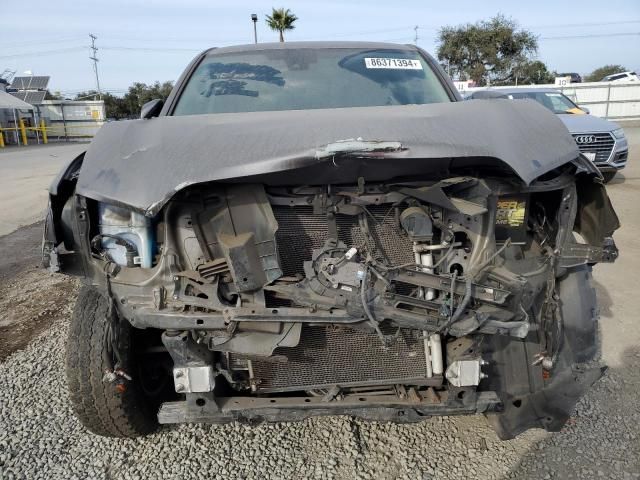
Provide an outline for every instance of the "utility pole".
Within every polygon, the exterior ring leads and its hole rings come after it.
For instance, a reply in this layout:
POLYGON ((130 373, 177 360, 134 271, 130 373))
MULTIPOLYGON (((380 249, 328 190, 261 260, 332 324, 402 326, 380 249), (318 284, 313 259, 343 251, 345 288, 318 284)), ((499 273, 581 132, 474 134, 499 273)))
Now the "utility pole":
POLYGON ((89 34, 91 41, 91 47, 90 47, 93 52, 93 56, 88 57, 93 61, 94 74, 95 72, 97 90, 100 101, 102 98, 101 90, 99 80, 98 70, 97 63, 99 60, 97 57, 97 52, 98 48, 95 45, 96 36, 92 34, 89 34))
POLYGON ((414 28, 415 33, 414 38, 414 43, 416 46, 419 38, 418 33, 419 26, 417 24, 414 28))
POLYGON ((251 14, 251 18, 253 23, 254 31, 254 43, 256 44, 258 43, 257 36, 257 22, 258 18, 257 14, 251 14))

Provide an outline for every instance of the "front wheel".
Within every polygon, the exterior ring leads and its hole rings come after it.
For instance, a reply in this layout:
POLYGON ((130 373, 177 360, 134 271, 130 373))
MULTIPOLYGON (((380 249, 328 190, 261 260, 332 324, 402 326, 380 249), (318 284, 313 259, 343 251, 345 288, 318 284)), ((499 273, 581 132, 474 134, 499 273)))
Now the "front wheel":
POLYGON ((93 287, 83 287, 80 292, 74 310, 67 344, 66 373, 72 407, 77 417, 86 428, 95 434, 111 437, 135 437, 151 433, 158 428, 156 413, 144 393, 134 362, 132 333, 134 328, 125 320, 111 322, 109 315, 118 315, 115 311, 110 312, 108 299, 93 287), (119 366, 131 379, 120 376, 115 382, 104 381, 105 372, 110 371, 116 363, 110 348, 111 335, 109 325, 117 325, 120 362, 119 366))

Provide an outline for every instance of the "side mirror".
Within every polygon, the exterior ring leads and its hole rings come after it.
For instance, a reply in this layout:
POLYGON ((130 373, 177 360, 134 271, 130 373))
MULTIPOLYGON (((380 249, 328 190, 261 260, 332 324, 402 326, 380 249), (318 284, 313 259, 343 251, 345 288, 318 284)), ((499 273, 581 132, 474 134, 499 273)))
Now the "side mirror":
POLYGON ((590 114, 590 110, 588 108, 584 107, 581 106, 580 109, 586 113, 584 114, 590 114))
POLYGON ((140 118, 143 119, 149 119, 155 117, 157 117, 162 109, 164 102, 162 99, 154 99, 144 104, 141 109, 140 118))

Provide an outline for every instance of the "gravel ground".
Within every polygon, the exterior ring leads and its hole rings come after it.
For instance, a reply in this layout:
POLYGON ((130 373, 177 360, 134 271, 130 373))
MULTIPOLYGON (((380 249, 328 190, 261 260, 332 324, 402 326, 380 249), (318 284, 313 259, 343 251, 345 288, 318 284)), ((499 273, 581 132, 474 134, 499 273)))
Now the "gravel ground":
POLYGON ((41 260, 40 249, 43 221, 23 228, 0 238, 0 362, 15 350, 23 348, 38 334, 48 329, 54 320, 68 317, 66 312, 69 300, 74 298, 77 283, 74 279, 61 275, 55 276, 44 274, 40 266, 41 260), (21 252, 17 256, 11 252, 21 252))
MULTIPOLYGON (((61 318, 23 350, 15 353, 4 362, 0 371, 0 478, 76 479, 209 478, 223 479, 301 478, 370 479, 531 478, 581 479, 594 477, 626 479, 640 478, 640 406, 630 393, 640 387, 640 350, 626 352, 627 366, 623 373, 614 369, 579 405, 575 415, 563 432, 554 435, 532 430, 510 442, 500 442, 481 417, 438 418, 421 424, 401 425, 362 422, 340 417, 311 419, 303 422, 252 427, 237 425, 216 426, 186 425, 165 428, 146 439, 130 440, 105 439, 86 433, 72 414, 66 396, 63 359, 67 322, 61 318)), ((67 314, 71 309, 70 301, 66 306, 67 314)))

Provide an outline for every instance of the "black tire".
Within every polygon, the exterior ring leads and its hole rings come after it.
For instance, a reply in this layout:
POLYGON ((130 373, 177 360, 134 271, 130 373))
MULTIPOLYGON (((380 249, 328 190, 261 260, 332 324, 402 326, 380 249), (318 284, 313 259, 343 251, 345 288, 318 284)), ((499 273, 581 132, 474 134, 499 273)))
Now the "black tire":
POLYGON ((617 172, 615 171, 607 171, 605 172, 601 172, 603 176, 604 182, 604 183, 608 183, 616 176, 617 172))
POLYGON ((132 381, 127 381, 123 392, 119 394, 114 383, 103 382, 104 373, 109 367, 105 349, 105 336, 107 332, 107 316, 109 312, 109 304, 107 298, 94 288, 84 286, 80 292, 74 310, 67 344, 66 373, 71 403, 76 416, 87 429, 98 435, 112 437, 135 437, 151 433, 158 428, 157 416, 143 394, 135 375, 132 347, 132 326, 126 321, 120 321, 119 338, 122 346, 120 350, 123 369, 133 377, 132 381))

